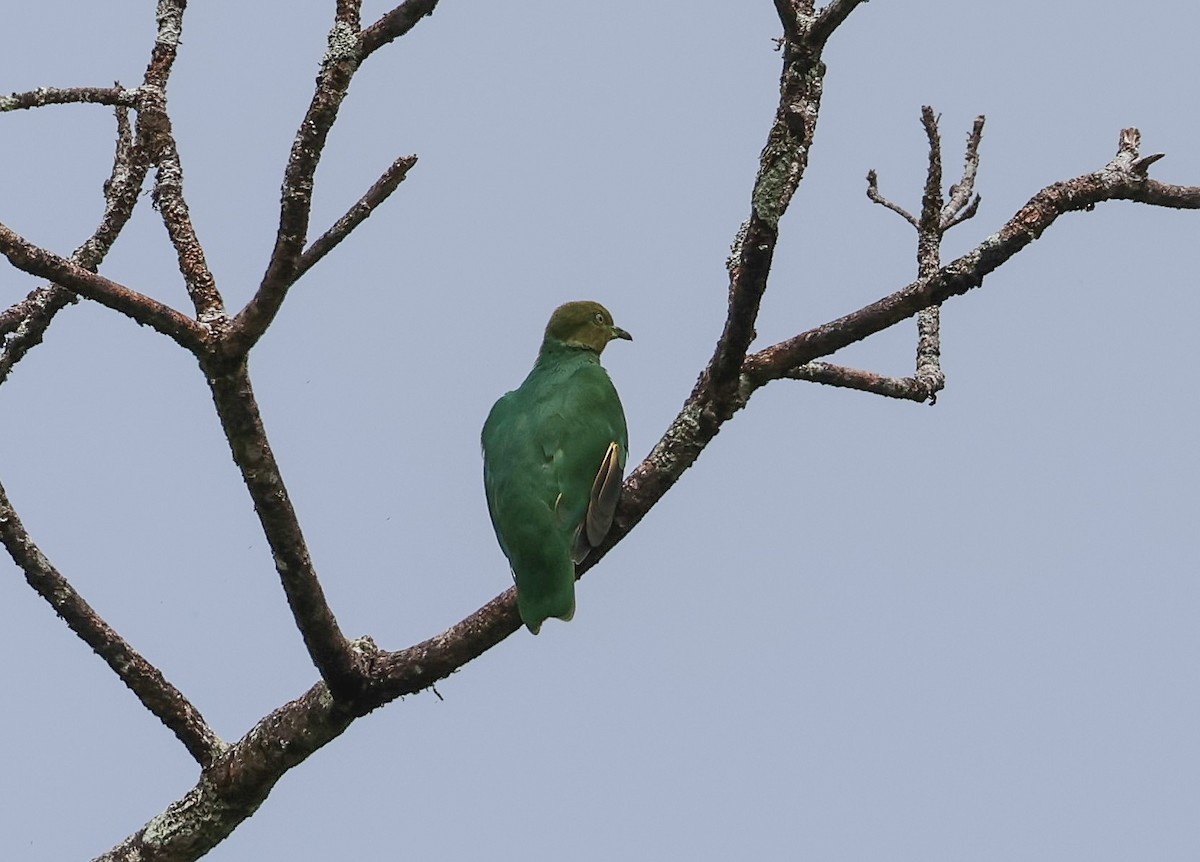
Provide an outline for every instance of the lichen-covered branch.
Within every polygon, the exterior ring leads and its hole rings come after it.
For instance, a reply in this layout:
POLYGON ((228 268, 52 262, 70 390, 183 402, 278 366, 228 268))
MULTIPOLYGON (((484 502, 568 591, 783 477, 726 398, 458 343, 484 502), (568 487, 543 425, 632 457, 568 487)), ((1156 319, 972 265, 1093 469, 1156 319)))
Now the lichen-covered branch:
MULTIPOLYGON (((773 259, 781 217, 785 213, 803 177, 816 128, 825 73, 821 50, 832 29, 816 30, 819 18, 812 16, 812 3, 777 0, 776 5, 785 33, 782 43, 783 65, 778 106, 762 155, 751 197, 751 213, 735 239, 729 260, 729 304, 725 325, 709 363, 699 379, 692 398, 709 402, 718 423, 732 414, 738 405, 738 377, 743 359, 755 335, 755 323, 773 259)), ((856 3, 848 3, 842 11, 847 15, 856 3)))
MULTIPOLYGON (((115 111, 117 126, 117 140, 111 175, 104 185, 105 207, 99 224, 91 236, 72 254, 72 260, 85 269, 96 270, 131 216, 148 169, 148 164, 134 143, 126 107, 116 107, 115 111)), ((5 380, 17 362, 33 347, 40 342, 46 330, 58 311, 76 300, 75 293, 52 283, 34 289, 26 298, 0 314, 0 336, 8 336, 0 341, 0 384, 5 380)))
POLYGON ((30 91, 0 97, 0 113, 56 105, 89 103, 119 107, 132 107, 136 104, 138 96, 137 91, 125 89, 116 85, 111 87, 81 87, 65 88, 43 87, 30 91))
POLYGON ((244 354, 257 342, 276 315, 291 286, 298 277, 300 262, 307 236, 312 202, 313 178, 323 152, 329 131, 334 123, 362 57, 359 23, 359 5, 355 2, 338 3, 334 22, 328 37, 328 47, 318 75, 316 89, 292 145, 283 181, 280 215, 275 244, 265 274, 255 295, 235 318, 225 340, 225 348, 231 354, 244 354))
POLYGON ((14 267, 34 276, 46 279, 119 312, 166 335, 194 353, 199 350, 206 336, 205 332, 194 320, 151 298, 110 280, 67 259, 53 254, 30 243, 6 226, 0 223, 0 251, 14 267))
MULTIPOLYGON (((879 193, 877 173, 872 169, 868 173, 867 198, 899 215, 917 230, 917 259, 918 279, 930 278, 939 269, 941 243, 946 232, 954 226, 974 216, 980 200, 978 195, 972 196, 978 164, 984 117, 977 118, 968 141, 963 177, 950 188, 950 200, 945 200, 942 191, 942 168, 941 143, 936 117, 931 107, 923 106, 921 118, 928 142, 928 163, 920 216, 916 217, 879 193)), ((915 374, 911 377, 896 378, 820 363, 809 363, 787 371, 784 376, 858 389, 887 396, 936 403, 937 393, 945 387, 945 377, 940 365, 940 308, 934 305, 918 312, 918 333, 915 374)))
POLYGON ((202 773, 195 787, 119 844, 92 862, 192 862, 207 853, 257 810, 282 775, 343 732, 355 717, 332 699, 325 684, 318 684, 299 698, 270 713, 239 741, 225 749, 202 773))
POLYGON ((1104 201, 1130 200, 1169 208, 1200 209, 1200 187, 1171 185, 1148 178, 1145 171, 1160 155, 1141 157, 1138 152, 1140 136, 1136 128, 1121 131, 1119 149, 1113 160, 1101 170, 1046 187, 1031 198, 997 233, 991 235, 973 250, 937 270, 930 278, 913 282, 902 289, 856 311, 748 356, 744 365, 743 389, 751 391, 771 380, 787 375, 790 370, 825 356, 891 326, 949 298, 981 285, 985 277, 1035 240, 1064 213, 1087 210, 1104 201))
POLYGON ((940 224, 943 230, 947 230, 975 216, 982 197, 974 192, 976 178, 980 161, 979 151, 986 117, 980 114, 975 120, 967 142, 962 176, 959 181, 949 188, 949 198, 941 211, 940 224))
MULTIPOLYGON (((933 275, 940 266, 940 251, 945 229, 941 223, 945 204, 942 189, 942 170, 941 141, 935 114, 930 106, 923 106, 921 114, 928 144, 928 165, 921 212, 917 227, 917 258, 918 278, 924 280, 933 275)), ((940 308, 935 305, 918 312, 918 337, 914 381, 925 388, 930 402, 934 404, 938 392, 945 387, 945 377, 940 364, 940 308)))
MULTIPOLYGON (((136 136, 131 130, 127 108, 141 106, 148 93, 163 93, 175 59, 185 3, 181 0, 161 0, 156 13, 157 35, 140 89, 125 89, 118 83, 112 87, 44 88, 0 99, 0 111, 54 104, 89 102, 115 105, 118 133, 112 173, 104 185, 105 209, 97 229, 72 255, 71 262, 94 274, 131 217, 152 161, 147 141, 162 120, 145 123, 139 112, 136 136)), ((13 367, 41 338, 58 311, 75 300, 74 287, 65 283, 50 284, 36 289, 2 316, 6 324, 0 334, 9 333, 0 352, 0 383, 7 377, 13 367)), ((187 319, 158 303, 159 320, 187 336, 191 350, 199 343, 180 322, 187 319)), ((129 290, 133 303, 149 306, 140 313, 151 314, 153 301, 129 290)), ((41 257, 52 258, 49 252, 28 246, 41 257)))
POLYGON ((924 402, 930 397, 928 386, 913 377, 901 378, 886 376, 863 370, 817 361, 787 370, 783 377, 817 383, 842 388, 846 388, 897 399, 924 402))
MULTIPOLYGON (((145 86, 139 112, 139 130, 143 146, 156 170, 153 200, 176 252, 179 270, 199 321, 207 325, 225 318, 224 305, 193 224, 183 190, 183 169, 166 104, 165 88, 145 86)), ((178 40, 178 32, 173 26, 161 27, 160 43, 171 36, 178 40)), ((172 42, 169 46, 173 52, 176 46, 172 42)))
POLYGON ((198 711, 183 694, 166 680, 160 671, 145 659, 99 616, 47 559, 29 536, 9 500, 4 488, 0 484, 0 541, 23 572, 29 585, 45 599, 76 635, 91 647, 109 666, 150 712, 169 728, 202 767, 208 767, 225 747, 198 711))

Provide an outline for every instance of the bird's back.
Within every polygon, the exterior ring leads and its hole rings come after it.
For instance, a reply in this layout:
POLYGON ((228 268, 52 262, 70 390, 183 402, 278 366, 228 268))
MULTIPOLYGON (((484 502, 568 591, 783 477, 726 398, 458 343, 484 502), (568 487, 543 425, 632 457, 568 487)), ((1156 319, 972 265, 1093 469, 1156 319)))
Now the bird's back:
POLYGON ((510 561, 517 584, 522 618, 535 633, 547 617, 570 619, 574 609, 574 566, 571 548, 574 536, 586 512, 591 489, 609 446, 618 443, 622 467, 627 446, 625 418, 614 387, 593 352, 565 347, 544 352, 522 385, 497 401, 484 424, 482 436, 485 488, 491 518, 502 549, 510 561))

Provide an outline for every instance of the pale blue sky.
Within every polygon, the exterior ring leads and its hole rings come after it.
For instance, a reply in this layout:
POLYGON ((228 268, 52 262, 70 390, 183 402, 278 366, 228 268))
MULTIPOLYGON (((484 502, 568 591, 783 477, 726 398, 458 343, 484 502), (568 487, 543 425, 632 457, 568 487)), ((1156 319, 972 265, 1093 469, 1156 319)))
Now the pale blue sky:
MULTIPOLYGON (((1195 363, 1199 216, 1124 203, 1069 217, 942 316, 948 388, 934 408, 786 381, 761 390, 639 527, 581 582, 576 620, 515 636, 438 687, 372 714, 282 780, 260 811, 207 858, 694 860, 1186 860, 1200 853, 1200 632, 1195 363)), ((330 600, 345 631, 398 649, 449 626, 510 584, 482 499, 477 432, 492 401, 526 374, 550 310, 565 299, 599 299, 635 337, 604 356, 630 419, 631 461, 643 457, 676 413, 719 334, 726 298, 725 254, 741 220, 778 91, 773 3, 442 2, 436 14, 363 66, 319 170, 314 228, 335 220, 398 154, 422 158, 394 198, 300 284, 251 361, 259 403, 330 600)), ((914 276, 912 229, 865 198, 865 171, 877 168, 883 193, 916 208, 924 175, 923 103, 941 112, 949 181, 974 115, 986 113, 979 216, 948 237, 946 258, 974 246, 1044 185, 1099 168, 1114 154, 1120 127, 1138 125, 1160 179, 1200 185, 1196 13, 1181 2, 1130 12, 1126 4, 896 0, 862 5, 829 45, 825 101, 807 178, 786 220, 758 330, 760 347, 894 291, 914 276)), ((0 390, 0 478, 36 541, 86 598, 194 701, 226 740, 315 681, 194 361, 166 339, 86 302, 67 311, 0 390)), ((0 563, 0 651, 7 656, 0 728, 0 859, 89 859, 134 831, 195 783, 188 754, 25 584, 8 559, 0 563)), ((256 285, 272 243, 283 160, 310 94, 334 4, 225 2, 191 7, 170 96, 193 215, 227 303, 240 307, 256 285)), ((0 116, 0 222, 65 254, 95 227, 114 126, 106 108, 73 106, 0 116)), ((0 91, 140 80, 154 30, 152 2, 19 4, 5 13, 0 91)), ((102 271, 177 307, 187 306, 169 244, 147 199, 102 271)), ((909 373, 915 341, 909 324, 838 357, 883 373, 909 373)), ((22 297, 35 283, 0 267, 0 306, 22 297)))

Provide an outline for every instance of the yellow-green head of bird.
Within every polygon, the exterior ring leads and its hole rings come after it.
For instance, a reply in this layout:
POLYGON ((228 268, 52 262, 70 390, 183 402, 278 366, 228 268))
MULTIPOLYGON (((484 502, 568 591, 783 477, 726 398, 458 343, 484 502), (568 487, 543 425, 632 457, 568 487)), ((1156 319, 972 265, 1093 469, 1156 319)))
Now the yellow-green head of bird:
POLYGON ((562 305, 555 310, 546 326, 545 339, 558 341, 570 346, 590 349, 599 355, 608 343, 615 339, 632 340, 632 336, 625 330, 615 325, 612 315, 605 307, 594 301, 574 301, 562 305))

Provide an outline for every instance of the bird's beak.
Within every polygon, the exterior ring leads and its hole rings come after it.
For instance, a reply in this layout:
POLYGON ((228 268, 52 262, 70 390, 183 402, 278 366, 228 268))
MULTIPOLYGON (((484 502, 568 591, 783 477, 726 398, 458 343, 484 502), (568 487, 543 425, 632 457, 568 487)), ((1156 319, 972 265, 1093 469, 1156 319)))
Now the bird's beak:
POLYGON ((615 325, 611 327, 611 338, 614 339, 633 340, 631 334, 625 330, 615 325))

